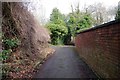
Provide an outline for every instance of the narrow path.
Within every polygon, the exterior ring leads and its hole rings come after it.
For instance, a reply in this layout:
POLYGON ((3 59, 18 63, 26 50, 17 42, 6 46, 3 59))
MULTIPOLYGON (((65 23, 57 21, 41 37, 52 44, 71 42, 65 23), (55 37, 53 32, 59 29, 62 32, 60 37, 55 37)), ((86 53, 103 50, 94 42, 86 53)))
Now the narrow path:
POLYGON ((52 57, 45 62, 36 74, 35 77, 36 78, 97 78, 96 76, 86 64, 82 61, 74 50, 74 47, 53 47, 56 51, 54 55, 52 55, 52 57))

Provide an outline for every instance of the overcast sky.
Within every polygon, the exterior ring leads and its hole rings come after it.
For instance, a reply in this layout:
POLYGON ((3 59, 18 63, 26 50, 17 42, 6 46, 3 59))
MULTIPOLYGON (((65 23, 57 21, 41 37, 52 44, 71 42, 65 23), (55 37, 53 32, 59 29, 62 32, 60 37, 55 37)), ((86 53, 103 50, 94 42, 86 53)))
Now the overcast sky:
POLYGON ((85 6, 89 5, 100 2, 102 3, 107 7, 117 5, 120 0, 41 0, 41 4, 43 5, 43 8, 45 8, 45 15, 48 19, 50 14, 51 13, 53 8, 56 7, 61 11, 61 13, 67 14, 67 13, 71 12, 71 4, 74 6, 76 6, 78 2, 80 5, 80 9, 84 8, 84 5, 87 5, 85 6))
POLYGON ((64 14, 69 14, 67 13, 71 12, 71 5, 73 5, 73 7, 77 6, 78 2, 80 6, 79 6, 81 10, 83 9, 85 5, 87 5, 85 6, 91 5, 95 3, 99 3, 99 2, 106 6, 106 8, 112 6, 110 7, 115 6, 117 6, 119 1, 120 1, 120 0, 33 0, 34 5, 32 6, 36 6, 36 10, 37 9, 34 13, 36 13, 36 15, 38 18, 42 18, 39 16, 43 16, 45 19, 49 19, 49 17, 51 13, 53 8, 57 7, 60 11, 60 12, 64 14))

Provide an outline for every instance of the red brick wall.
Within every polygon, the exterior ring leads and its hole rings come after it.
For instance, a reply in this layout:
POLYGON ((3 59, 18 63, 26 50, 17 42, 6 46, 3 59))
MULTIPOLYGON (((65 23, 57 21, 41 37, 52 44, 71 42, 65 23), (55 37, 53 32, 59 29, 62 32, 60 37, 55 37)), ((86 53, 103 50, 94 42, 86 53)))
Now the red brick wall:
POLYGON ((97 26, 88 30, 81 32, 80 33, 76 35, 75 43, 77 51, 79 52, 79 56, 85 60, 86 62, 93 70, 94 71, 103 78, 116 78, 120 77, 120 21, 113 21, 99 26, 97 26))

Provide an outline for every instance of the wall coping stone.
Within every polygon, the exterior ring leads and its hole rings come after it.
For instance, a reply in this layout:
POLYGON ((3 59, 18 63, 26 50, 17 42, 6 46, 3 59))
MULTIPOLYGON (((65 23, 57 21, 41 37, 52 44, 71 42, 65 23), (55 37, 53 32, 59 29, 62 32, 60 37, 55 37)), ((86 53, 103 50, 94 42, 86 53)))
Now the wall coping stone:
POLYGON ((115 20, 111 21, 107 23, 102 24, 91 28, 84 30, 80 32, 76 33, 76 35, 79 34, 87 32, 101 28, 105 27, 109 27, 109 25, 117 24, 120 23, 120 20, 115 20))

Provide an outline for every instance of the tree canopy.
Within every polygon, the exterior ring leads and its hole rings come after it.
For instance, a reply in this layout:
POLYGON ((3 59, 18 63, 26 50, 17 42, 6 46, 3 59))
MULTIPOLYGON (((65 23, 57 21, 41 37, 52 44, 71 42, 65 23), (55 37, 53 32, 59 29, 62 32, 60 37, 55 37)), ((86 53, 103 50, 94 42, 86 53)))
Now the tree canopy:
POLYGON ((90 14, 86 12, 81 12, 79 9, 79 3, 75 10, 74 11, 72 7, 72 12, 67 15, 62 14, 59 10, 60 9, 54 8, 50 16, 50 20, 46 25, 49 30, 50 30, 51 40, 52 44, 66 44, 71 42, 71 38, 75 36, 76 33, 81 31, 87 28, 90 28, 92 25, 92 18, 90 14))
POLYGON ((54 8, 51 15, 50 16, 50 20, 46 25, 49 30, 50 30, 51 36, 51 40, 52 44, 63 44, 64 38, 64 37, 67 33, 68 31, 66 25, 64 21, 64 15, 60 13, 60 11, 56 8, 54 8))

